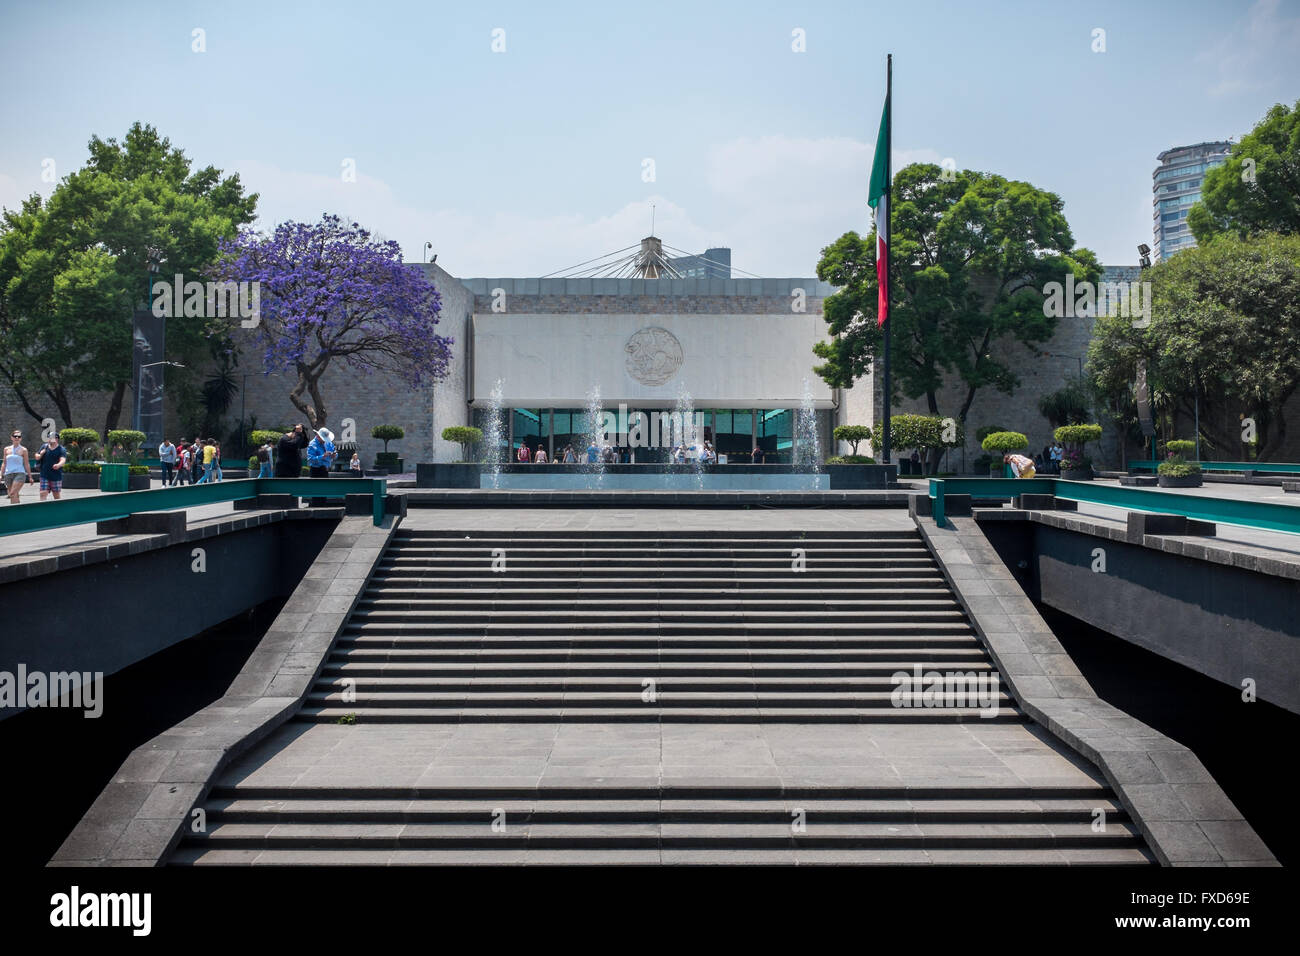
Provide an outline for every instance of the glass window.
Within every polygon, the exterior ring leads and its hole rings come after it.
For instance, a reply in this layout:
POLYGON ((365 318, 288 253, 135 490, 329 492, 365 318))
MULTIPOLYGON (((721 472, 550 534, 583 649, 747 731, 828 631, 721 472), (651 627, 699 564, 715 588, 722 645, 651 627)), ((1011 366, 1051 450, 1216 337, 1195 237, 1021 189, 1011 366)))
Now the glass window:
POLYGON ((516 459, 518 450, 522 444, 527 444, 531 453, 535 453, 539 445, 546 437, 546 409, 526 409, 514 408, 511 413, 513 426, 511 448, 512 460, 516 459))
POLYGON ((766 454, 768 463, 790 463, 793 443, 794 412, 789 408, 763 410, 758 413, 757 430, 757 441, 766 454))
POLYGON ((720 409, 714 411, 714 443, 716 452, 720 455, 726 455, 729 463, 748 462, 752 451, 754 438, 753 427, 753 411, 749 409, 720 409))

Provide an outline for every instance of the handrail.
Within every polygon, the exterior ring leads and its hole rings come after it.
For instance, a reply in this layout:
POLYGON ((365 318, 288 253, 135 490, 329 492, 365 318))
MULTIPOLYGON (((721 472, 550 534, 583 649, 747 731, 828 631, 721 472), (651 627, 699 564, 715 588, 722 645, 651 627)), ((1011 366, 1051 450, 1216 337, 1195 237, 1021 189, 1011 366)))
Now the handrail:
POLYGON ((1290 533, 1300 533, 1300 505, 1186 494, 1088 482, 1069 481, 1057 478, 1006 479, 958 478, 931 480, 932 514, 937 525, 944 522, 944 495, 949 494, 968 494, 974 498, 1009 498, 1024 494, 1051 494, 1063 499, 1146 512, 1177 515, 1196 519, 1290 533))
MULTIPOLYGON (((1294 474, 1300 472, 1300 464, 1294 463, 1270 462, 1229 462, 1207 461, 1189 461, 1188 464, 1197 464, 1204 471, 1241 472, 1248 471, 1260 473, 1294 474)), ((1127 471, 1153 471, 1161 462, 1155 461, 1128 461, 1127 471)))
POLYGON ((372 519, 376 526, 382 524, 386 492, 386 478, 248 478, 176 487, 100 494, 93 497, 60 499, 56 501, 30 502, 0 508, 0 536, 115 519, 142 512, 170 510, 254 498, 261 494, 290 494, 302 498, 339 497, 343 495, 364 493, 372 496, 372 519))

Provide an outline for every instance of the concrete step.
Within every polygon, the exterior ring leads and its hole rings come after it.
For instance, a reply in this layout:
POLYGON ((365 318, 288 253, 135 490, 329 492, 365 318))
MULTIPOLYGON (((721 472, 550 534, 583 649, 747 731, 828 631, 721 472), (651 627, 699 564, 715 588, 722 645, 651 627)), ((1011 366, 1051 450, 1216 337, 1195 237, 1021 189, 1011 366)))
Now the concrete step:
POLYGON ((177 866, 243 866, 252 865, 323 866, 389 865, 398 866, 470 866, 539 865, 543 866, 684 865, 785 866, 797 865, 874 866, 924 865, 1111 866, 1153 866, 1156 861, 1144 848, 1119 847, 1053 848, 1019 848, 1014 850, 964 849, 959 850, 878 848, 866 849, 669 849, 661 850, 473 849, 385 850, 371 851, 242 849, 234 850, 184 845, 175 851, 169 862, 177 866))
POLYGON ((689 649, 629 649, 577 650, 563 647, 532 650, 477 648, 438 650, 398 648, 351 649, 332 652, 328 660, 332 662, 383 663, 449 663, 473 661, 488 666, 551 662, 572 664, 608 662, 618 664, 713 664, 728 662, 793 664, 807 662, 853 663, 860 664, 876 663, 877 667, 906 656, 904 668, 942 666, 952 663, 966 670, 966 663, 988 660, 982 647, 944 649, 922 648, 904 650, 891 646, 869 649, 817 648, 813 649, 753 648, 742 645, 734 649, 708 647, 689 649))
POLYGON ((400 526, 393 534, 396 542, 463 541, 515 544, 535 542, 544 545, 559 542, 588 541, 611 545, 621 545, 645 542, 679 545, 685 542, 754 544, 761 541, 783 543, 791 540, 856 543, 870 541, 920 541, 920 534, 914 529, 869 529, 836 531, 814 530, 790 532, 776 532, 760 528, 745 530, 726 529, 634 530, 621 528, 610 530, 586 529, 570 530, 562 529, 548 530, 544 533, 524 532, 505 534, 481 530, 423 529, 400 526))
MULTIPOLYGON (((862 663, 849 663, 836 661, 774 662, 735 661, 693 664, 649 661, 632 664, 561 660, 550 663, 482 663, 474 659, 458 662, 429 663, 411 662, 358 662, 350 654, 333 654, 322 670, 322 678, 354 677, 359 681, 366 678, 399 680, 433 679, 490 681, 503 678, 532 682, 542 679, 584 680, 657 677, 664 679, 718 678, 744 680, 870 680, 887 681, 899 670, 911 671, 915 662, 899 660, 862 663)), ((963 672, 991 672, 995 668, 985 658, 963 661, 960 666, 963 672)))
MULTIPOLYGON (((807 624, 810 614, 815 614, 818 627, 829 625, 896 623, 966 623, 966 615, 957 607, 910 609, 903 608, 839 610, 795 607, 761 610, 742 603, 736 609, 647 607, 637 618, 637 624, 654 624, 662 628, 686 625, 714 632, 712 625, 807 624)), ((598 606, 573 610, 564 616, 568 621, 558 621, 548 613, 545 624, 536 625, 541 614, 537 607, 510 609, 482 606, 468 609, 418 609, 357 607, 350 620, 358 624, 392 622, 454 629, 459 626, 516 624, 554 628, 564 624, 585 629, 613 624, 627 627, 628 610, 598 606)))
POLYGON ((511 707, 602 708, 641 705, 664 708, 749 707, 796 708, 896 708, 951 707, 959 703, 965 707, 1012 706, 1015 701, 997 685, 974 686, 965 691, 899 692, 897 696, 890 690, 868 691, 840 691, 817 689, 806 691, 775 689, 742 690, 721 688, 690 691, 656 685, 654 702, 643 701, 644 687, 633 682, 618 690, 606 688, 591 690, 540 688, 521 690, 494 691, 477 687, 467 691, 428 690, 408 691, 357 688, 344 690, 319 682, 306 698, 309 705, 347 707, 350 703, 364 709, 390 708, 431 709, 466 706, 503 709, 511 707))
MULTIPOLYGON (((408 694, 519 693, 532 692, 556 693, 625 692, 632 688, 640 696, 645 678, 655 678, 657 693, 804 693, 890 693, 900 684, 889 676, 849 677, 826 675, 783 677, 726 676, 707 678, 664 677, 658 674, 627 676, 594 675, 582 676, 569 675, 488 678, 472 673, 459 677, 395 677, 326 673, 314 684, 317 692, 341 691, 346 687, 361 695, 408 694)), ((971 670, 977 674, 985 674, 985 680, 1001 679, 995 673, 971 670)))
POLYGON ((375 575, 367 584, 365 596, 423 597, 440 596, 461 596, 467 599, 484 594, 548 595, 552 600, 594 599, 602 595, 619 596, 630 599, 666 594, 680 599, 696 596, 752 596, 760 598, 788 596, 812 600, 879 595, 884 598, 922 592, 950 596, 947 582, 937 571, 930 573, 908 573, 899 575, 864 577, 858 580, 826 579, 796 575, 764 579, 746 579, 707 577, 672 579, 615 578, 608 580, 597 580, 580 577, 537 579, 526 583, 515 580, 507 574, 446 578, 405 575, 394 577, 375 575))
POLYGON ((1112 798, 1101 796, 1091 800, 1073 799, 940 798, 848 799, 747 798, 726 800, 595 797, 586 800, 540 797, 521 799, 382 799, 306 798, 295 796, 275 801, 237 796, 207 800, 205 809, 208 823, 447 823, 480 824, 502 814, 514 823, 757 823, 789 825, 795 812, 802 812, 809 821, 844 823, 1024 823, 1091 823, 1099 810, 1107 824, 1130 822, 1126 811, 1112 798))
MULTIPOLYGON (((728 598, 711 592, 709 597, 680 597, 651 594, 628 598, 611 590, 575 598, 606 613, 628 613, 660 609, 676 612, 754 611, 796 611, 822 613, 828 611, 859 611, 872 613, 890 611, 943 611, 960 610, 960 605, 955 599, 923 590, 911 590, 906 596, 897 594, 876 598, 823 598, 807 595, 768 599, 755 595, 742 596, 738 591, 728 598)), ((476 611, 535 611, 538 600, 553 600, 557 595, 545 589, 516 589, 507 594, 438 596, 419 591, 407 591, 405 597, 389 596, 388 592, 369 589, 358 603, 358 610, 373 611, 411 610, 444 613, 476 611)))
POLYGON ((507 812, 504 827, 493 828, 491 808, 486 807, 480 823, 210 823, 205 834, 186 833, 186 844, 233 849, 324 849, 531 848, 535 847, 623 849, 640 848, 773 848, 781 847, 832 848, 1032 848, 1140 847, 1140 836, 1131 824, 1111 821, 1103 831, 1094 830, 1089 822, 1015 822, 1011 823, 947 822, 908 823, 901 821, 852 823, 807 821, 800 831, 788 821, 779 823, 621 823, 599 822, 559 823, 511 823, 507 812))
POLYGON ((726 643, 728 637, 755 640, 805 636, 827 641, 879 638, 910 638, 915 642, 953 638, 974 638, 971 626, 962 620, 926 620, 923 614, 912 620, 838 623, 741 621, 729 624, 703 622, 639 621, 614 623, 606 621, 590 622, 579 620, 526 623, 493 622, 453 623, 430 618, 411 617, 374 621, 364 614, 354 613, 345 628, 345 635, 354 636, 425 638, 440 646, 434 639, 440 637, 450 640, 457 637, 501 638, 524 642, 529 638, 547 638, 579 643, 622 638, 639 638, 659 642, 699 643, 704 638, 726 643))
POLYGON ((507 723, 516 722, 629 723, 659 722, 744 723, 846 723, 869 722, 907 723, 1024 722, 1024 714, 1010 707, 1001 705, 995 714, 975 708, 937 707, 926 708, 858 707, 783 707, 755 706, 662 708, 644 703, 626 707, 582 707, 565 705, 550 707, 478 707, 467 703, 460 707, 385 708, 352 704, 324 706, 304 705, 295 717, 299 722, 338 723, 342 717, 356 723, 507 723))

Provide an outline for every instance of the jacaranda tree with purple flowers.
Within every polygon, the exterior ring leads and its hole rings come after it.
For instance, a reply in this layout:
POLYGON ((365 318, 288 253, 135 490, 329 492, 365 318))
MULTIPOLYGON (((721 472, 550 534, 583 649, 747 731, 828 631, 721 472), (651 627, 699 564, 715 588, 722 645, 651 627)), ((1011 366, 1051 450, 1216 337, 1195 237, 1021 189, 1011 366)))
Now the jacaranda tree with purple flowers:
POLYGON ((318 224, 285 222, 268 235, 247 231, 222 245, 222 260, 218 270, 223 280, 260 283, 260 321, 255 330, 263 342, 265 371, 297 374, 289 399, 315 429, 325 425, 328 411, 319 385, 326 370, 336 359, 363 373, 381 371, 394 374, 414 389, 438 381, 448 370, 452 339, 435 334, 440 308, 440 295, 421 270, 404 265, 398 243, 374 239, 369 231, 327 213, 318 224))

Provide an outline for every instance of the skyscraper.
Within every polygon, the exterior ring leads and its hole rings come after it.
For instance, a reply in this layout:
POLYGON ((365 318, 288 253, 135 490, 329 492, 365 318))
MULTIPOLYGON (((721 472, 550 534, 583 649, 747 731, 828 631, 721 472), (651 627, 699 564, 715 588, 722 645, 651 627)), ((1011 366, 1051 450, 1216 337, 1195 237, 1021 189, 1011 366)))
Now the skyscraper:
POLYGON ((1160 153, 1157 157, 1161 165, 1153 171, 1153 214, 1154 260, 1158 261, 1196 244, 1187 226, 1188 211, 1200 198, 1202 184, 1206 170, 1224 163, 1232 146, 1231 142, 1219 141, 1173 148, 1160 153))

